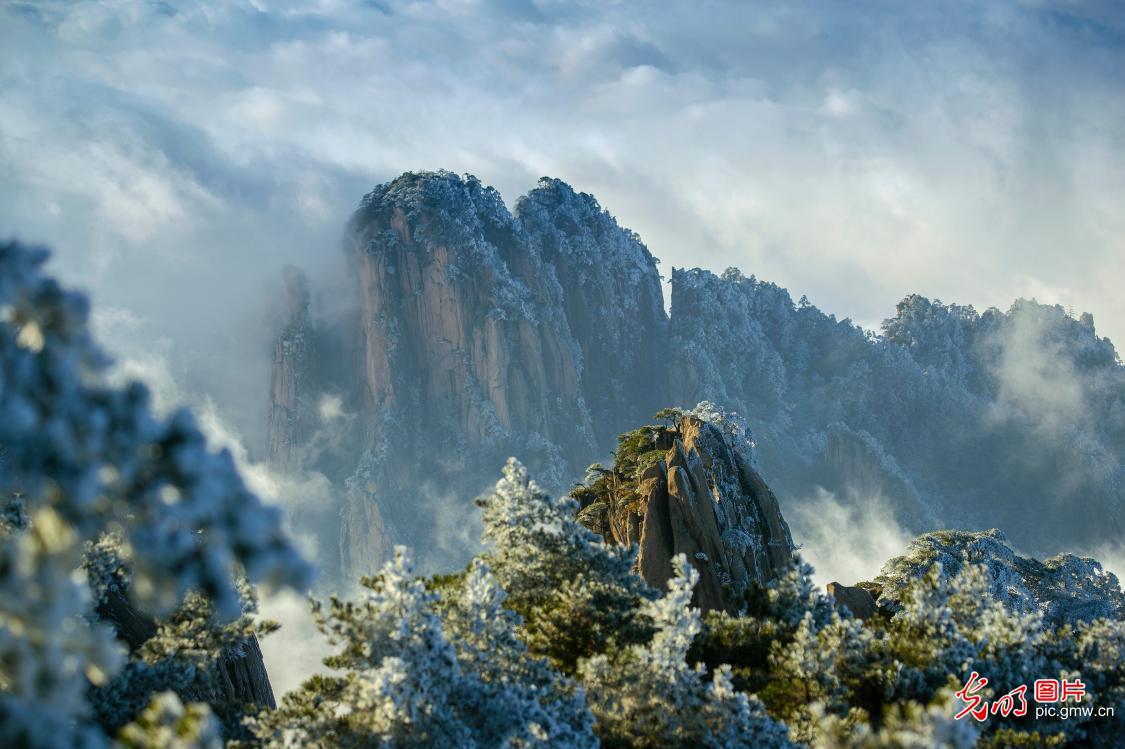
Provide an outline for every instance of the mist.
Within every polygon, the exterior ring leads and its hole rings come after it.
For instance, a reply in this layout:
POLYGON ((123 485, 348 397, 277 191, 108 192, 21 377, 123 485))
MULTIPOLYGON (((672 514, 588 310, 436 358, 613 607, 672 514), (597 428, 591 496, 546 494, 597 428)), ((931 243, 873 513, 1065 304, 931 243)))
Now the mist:
POLYGON ((858 582, 873 580, 887 560, 905 552, 913 535, 897 524, 893 507, 880 496, 863 495, 855 491, 848 491, 844 498, 819 487, 816 495, 798 502, 786 502, 783 507, 801 557, 814 567, 813 579, 822 588, 832 581, 851 586, 858 582))
MULTIPOLYGON (((344 223, 364 192, 408 169, 444 168, 475 173, 512 202, 546 173, 597 195, 668 267, 740 268, 812 298, 820 307, 874 329, 907 292, 1002 308, 1021 295, 1090 311, 1111 339, 1124 336, 1125 306, 1112 280, 1125 276, 1125 173, 1118 144, 1125 135, 1121 10, 1108 3, 1025 3, 999 7, 951 2, 890 12, 881 4, 710 3, 705 11, 677 3, 654 5, 639 15, 605 3, 300 2, 217 0, 197 3, 15 2, 0 7, 0 40, 11 53, 0 64, 0 232, 54 247, 53 269, 68 283, 90 290, 101 318, 118 323, 106 346, 140 366, 150 352, 160 352, 168 371, 137 372, 147 378, 173 375, 189 391, 209 398, 255 460, 263 451, 268 376, 285 264, 301 267, 321 291, 313 314, 327 316, 351 287, 340 243, 344 223)), ((1061 425, 1077 405, 1064 371, 1018 365, 1032 350, 1011 349, 1006 401, 1057 404, 1043 418, 1061 425)))
POLYGON ((1018 3, 1001 7, 949 2, 890 12, 881 4, 709 3, 705 10, 678 3, 653 5, 641 14, 605 3, 279 2, 214 1, 197 3, 15 2, 0 9, 6 58, 0 65, 0 232, 55 246, 57 270, 68 280, 91 289, 101 304, 128 310, 177 343, 174 356, 251 438, 257 423, 247 406, 262 343, 252 323, 260 296, 286 262, 314 270, 336 260, 340 226, 365 190, 408 169, 444 168, 475 173, 511 200, 545 173, 594 193, 672 266, 740 267, 808 294, 826 307, 873 327, 906 291, 988 307, 1023 295, 1091 310, 1114 339, 1125 335, 1125 308, 1111 280, 1125 275, 1125 210, 1115 198, 1125 187, 1119 144, 1123 130, 1121 10, 1110 3, 1018 3))

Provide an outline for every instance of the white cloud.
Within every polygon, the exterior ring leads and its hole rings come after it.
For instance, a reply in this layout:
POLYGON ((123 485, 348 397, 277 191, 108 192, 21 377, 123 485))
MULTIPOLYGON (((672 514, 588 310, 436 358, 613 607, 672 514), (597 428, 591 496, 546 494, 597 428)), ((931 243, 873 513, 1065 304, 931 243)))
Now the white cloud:
POLYGON ((866 496, 851 492, 843 499, 823 489, 818 489, 817 495, 806 501, 787 503, 786 509, 796 543, 802 547, 800 553, 814 568, 814 579, 822 588, 831 581, 853 586, 856 582, 874 579, 886 561, 905 552, 912 536, 895 522, 893 509, 880 496, 866 496))
POLYGON ((275 697, 280 702, 282 695, 296 688, 305 680, 318 673, 330 673, 329 669, 323 665, 323 659, 334 652, 317 628, 306 598, 289 591, 282 591, 261 597, 258 615, 263 619, 280 622, 282 626, 280 630, 262 639, 260 645, 275 697))
POLYGON ((1125 91, 1125 19, 1108 3, 1024 3, 1002 7, 949 0, 887 12, 883 3, 653 3, 639 13, 633 4, 508 0, 451 3, 359 0, 164 2, 45 0, 0 5, 0 232, 52 243, 63 278, 92 289, 98 305, 127 309, 146 321, 136 335, 172 341, 169 363, 193 390, 209 394, 252 447, 261 444, 271 333, 260 312, 288 262, 322 275, 345 277, 338 245, 343 222, 366 189, 407 169, 441 168, 475 172, 512 202, 546 173, 592 193, 670 266, 738 267, 806 295, 827 311, 872 325, 911 291, 985 308, 1031 294, 1094 312, 1100 332, 1125 337, 1125 301, 1117 287, 1125 272, 1125 91))
MULTIPOLYGON (((0 104, 0 168, 16 197, 0 208, 0 227, 56 243, 66 265, 85 271, 82 253, 97 252, 103 265, 127 268, 138 253, 173 252, 215 265, 246 262, 230 282, 248 284, 276 271, 269 253, 307 260, 329 249, 363 190, 408 168, 473 170, 512 200, 545 171, 594 193, 670 265, 740 266, 854 319, 878 320, 909 291, 983 306, 1005 306, 1033 280, 1072 291, 1075 306, 1093 311, 1102 329, 1121 338, 1125 307, 1108 279, 1125 273, 1122 140, 1125 133, 1120 13, 1102 3, 1026 4, 1002 8, 950 1, 888 14, 880 4, 704 3, 700 8, 656 3, 641 14, 622 4, 533 2, 245 2, 110 2, 9 4, 3 41, 11 53, 0 72, 9 104, 0 104)), ((233 289, 215 303, 238 308, 233 289)), ((113 296, 125 279, 95 290, 113 296)))
POLYGON ((1125 545, 1117 544, 1119 545, 1105 545, 1093 550, 1089 555, 1101 562, 1104 569, 1116 575, 1120 581, 1125 581, 1125 545))
POLYGON ((0 232, 53 244, 62 276, 93 290, 98 304, 133 310, 174 347, 197 387, 212 394, 251 439, 265 405, 255 405, 270 353, 258 312, 286 262, 338 273, 341 225, 366 189, 407 169, 440 168, 475 172, 512 202, 546 173, 593 193, 662 258, 665 266, 737 267, 785 286, 832 312, 870 323, 888 316, 906 293, 1005 309, 1016 296, 1043 295, 1094 313, 1100 332, 1125 337, 1125 304, 1116 283, 1125 273, 1125 98, 1123 13, 1104 3, 1027 3, 1002 7, 946 0, 888 13, 881 3, 660 3, 637 13, 633 4, 507 0, 459 3, 353 0, 164 2, 6 2, 0 10, 0 232))
POLYGON ((343 405, 343 399, 339 395, 325 394, 320 399, 318 405, 318 412, 322 421, 328 423, 344 416, 343 405))

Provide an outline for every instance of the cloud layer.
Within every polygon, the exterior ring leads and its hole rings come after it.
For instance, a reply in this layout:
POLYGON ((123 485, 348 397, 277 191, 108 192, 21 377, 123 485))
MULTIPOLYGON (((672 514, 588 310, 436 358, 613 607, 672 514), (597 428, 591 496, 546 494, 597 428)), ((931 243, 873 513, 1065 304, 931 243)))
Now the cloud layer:
POLYGON ((473 172, 512 200, 548 173, 595 194, 669 266, 738 267, 789 287, 830 311, 873 326, 909 291, 980 306, 1004 306, 1021 294, 1094 312, 1100 332, 1125 339, 1125 302, 1116 289, 1125 271, 1125 56, 1125 12, 1110 2, 943 2, 903 5, 880 2, 562 2, 558 0, 396 0, 8 1, 0 9, 0 232, 55 245, 60 272, 168 341, 190 384, 210 392, 251 438, 260 427, 268 334, 258 313, 283 264, 293 261, 325 277, 341 273, 337 243, 343 221, 366 189, 407 169, 440 168, 473 172))

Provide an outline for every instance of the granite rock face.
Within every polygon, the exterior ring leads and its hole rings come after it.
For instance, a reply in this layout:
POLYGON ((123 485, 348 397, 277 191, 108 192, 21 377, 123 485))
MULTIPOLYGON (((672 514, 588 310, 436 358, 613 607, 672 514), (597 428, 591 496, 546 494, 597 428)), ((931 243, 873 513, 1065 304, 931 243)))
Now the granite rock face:
POLYGON ((674 574, 670 559, 683 552, 701 574, 695 592, 695 603, 704 610, 736 608, 741 595, 754 586, 765 586, 789 568, 795 547, 776 498, 753 467, 747 438, 716 421, 709 421, 697 415, 682 412, 671 426, 649 426, 623 436, 614 466, 591 485, 574 492, 582 506, 578 519, 610 542, 626 545, 639 544, 638 571, 648 584, 661 589, 674 574))
POLYGON ((451 428, 471 449, 516 433, 535 433, 567 448, 592 448, 583 416, 565 418, 559 402, 580 407, 579 360, 561 310, 561 291, 544 270, 541 259, 528 248, 497 192, 477 182, 448 175, 406 176, 369 195, 349 225, 349 250, 358 274, 363 354, 364 403, 372 413, 392 413, 415 407, 414 424, 420 432, 451 428))
POLYGON ((591 414, 597 445, 610 445, 625 425, 643 422, 664 405, 662 351, 668 324, 656 260, 634 232, 621 228, 590 194, 576 192, 562 180, 542 178, 537 187, 517 202, 515 214, 531 249, 551 269, 562 291, 566 321, 582 355, 582 394, 591 414))
POLYGON ((267 429, 267 453, 271 464, 284 470, 293 467, 297 461, 294 451, 308 429, 307 421, 310 395, 309 380, 311 365, 314 355, 315 333, 309 309, 308 279, 303 272, 292 266, 287 266, 283 272, 285 282, 287 320, 275 343, 270 386, 270 404, 267 429))
POLYGON ((344 569, 369 570, 385 553, 386 524, 402 529, 402 539, 424 548, 428 530, 416 494, 428 485, 441 495, 456 487, 469 495, 508 454, 519 453, 546 483, 560 483, 571 467, 594 452, 590 419, 580 384, 582 355, 567 326, 561 290, 542 258, 532 250, 497 192, 474 179, 442 173, 406 175, 369 193, 348 225, 347 250, 358 279, 361 402, 364 426, 362 457, 347 484, 347 505, 343 511, 342 548, 344 569))
POLYGON ((324 391, 332 390, 359 415, 347 439, 324 471, 341 487, 340 567, 346 576, 370 572, 394 542, 413 544, 424 558, 436 535, 433 505, 457 495, 473 523, 469 499, 492 482, 494 471, 511 455, 518 455, 544 486, 563 492, 591 459, 607 452, 613 435, 654 408, 661 380, 656 342, 662 339, 667 325, 655 261, 633 233, 620 227, 589 195, 577 194, 562 182, 545 180, 510 213, 497 192, 473 178, 441 172, 406 174, 368 194, 348 223, 344 247, 355 278, 356 310, 353 320, 310 324, 297 292, 292 314, 276 345, 268 448, 273 464, 286 466, 312 442, 316 426, 303 418, 324 391), (325 376, 317 369, 328 338, 349 370, 325 376))
POLYGON ((269 461, 288 472, 314 470, 332 482, 332 532, 321 533, 325 552, 339 543, 338 566, 346 579, 371 572, 397 542, 413 545, 424 568, 429 554, 446 566, 463 562, 475 541, 473 497, 486 488, 508 456, 517 456, 550 493, 567 493, 589 461, 609 458, 618 434, 648 420, 657 408, 711 402, 745 417, 756 434, 755 465, 780 495, 796 503, 827 493, 846 506, 879 502, 891 521, 914 533, 952 525, 1003 526, 1022 548, 1048 553, 1071 544, 1113 543, 1122 536, 1125 483, 1125 372, 1110 341, 1095 335, 1092 318, 1071 319, 1063 309, 1021 301, 1005 314, 907 297, 879 336, 791 297, 786 289, 735 271, 671 269, 671 314, 666 314, 656 258, 590 196, 546 177, 509 211, 498 193, 471 176, 426 172, 405 174, 367 194, 348 224, 344 242, 354 298, 349 315, 326 318, 293 273, 288 278, 289 311, 275 348, 269 421, 269 461), (322 429, 325 398, 347 416, 322 429), (1071 512, 1077 501, 1090 511, 1071 512))

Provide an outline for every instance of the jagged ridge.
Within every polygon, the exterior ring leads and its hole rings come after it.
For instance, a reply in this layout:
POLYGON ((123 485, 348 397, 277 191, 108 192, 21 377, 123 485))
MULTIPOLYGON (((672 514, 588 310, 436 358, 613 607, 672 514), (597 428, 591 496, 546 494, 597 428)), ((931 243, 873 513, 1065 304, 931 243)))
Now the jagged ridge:
MULTIPOLYGON (((407 174, 370 192, 348 224, 346 247, 357 276, 358 314, 351 325, 318 325, 305 346, 343 340, 359 352, 348 376, 303 375, 302 386, 314 395, 331 386, 359 411, 358 430, 332 461, 347 488, 341 565, 364 571, 384 556, 390 535, 424 549, 432 546, 431 496, 468 498, 487 485, 489 472, 510 454, 519 455, 551 491, 565 491, 590 458, 611 453, 615 435, 646 419, 661 404, 688 408, 707 400, 746 416, 758 435, 757 464, 781 496, 797 503, 825 488, 845 502, 882 501, 897 522, 916 532, 943 526, 1004 527, 1023 547, 1038 551, 1080 541, 1086 545, 1119 538, 1125 479, 1125 375, 1110 341, 1096 335, 1091 317, 1072 320, 1062 309, 1020 301, 1006 314, 907 297, 879 337, 791 297, 785 289, 739 273, 672 269, 671 317, 665 316, 657 262, 632 231, 622 228, 593 198, 546 178, 509 213, 498 193, 471 177, 438 172, 407 174), (1088 512, 1072 512, 1079 500, 1088 512)), ((312 426, 298 427, 270 442, 275 461, 284 446, 309 443, 312 426)), ((289 415, 285 384, 300 378, 275 371, 275 412, 289 415)), ((276 368, 293 367, 299 356, 278 357, 276 368)))

